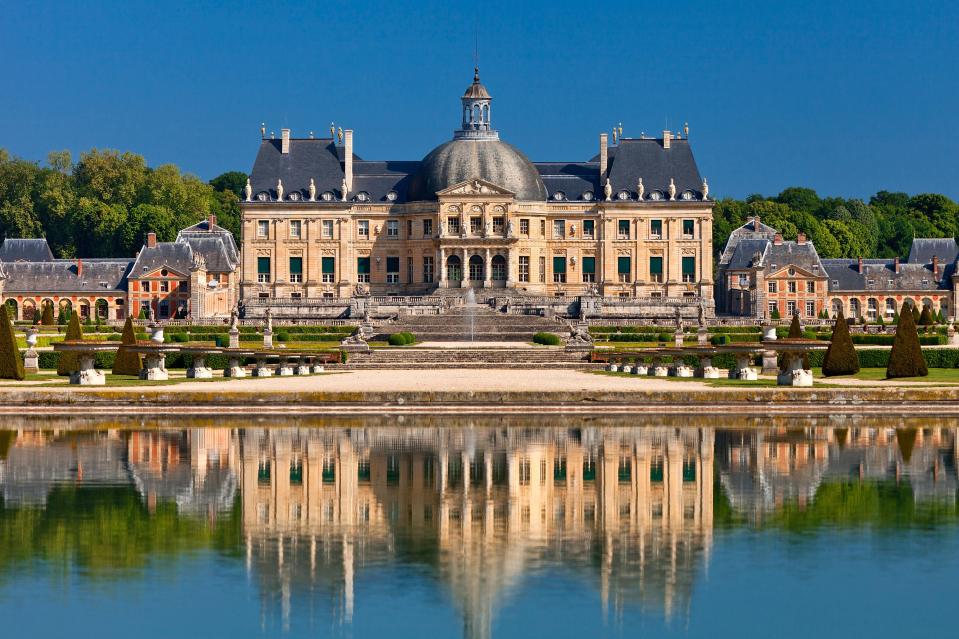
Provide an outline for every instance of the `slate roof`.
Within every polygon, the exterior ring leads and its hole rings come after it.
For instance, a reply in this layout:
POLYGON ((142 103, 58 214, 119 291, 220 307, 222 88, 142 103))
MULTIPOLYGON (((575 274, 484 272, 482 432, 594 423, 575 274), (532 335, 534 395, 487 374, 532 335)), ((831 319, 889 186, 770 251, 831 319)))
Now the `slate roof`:
POLYGON ((0 262, 16 262, 20 261, 31 262, 35 262, 50 261, 54 260, 54 256, 48 244, 46 239, 41 238, 37 239, 19 238, 6 238, 0 246, 0 262))
POLYGON ((314 179, 317 192, 317 200, 325 190, 334 193, 334 199, 339 200, 344 172, 341 161, 342 147, 337 147, 332 139, 291 139, 289 154, 281 154, 281 139, 262 140, 250 177, 254 202, 262 192, 270 201, 275 201, 277 196, 276 188, 278 179, 282 180, 284 191, 284 200, 288 200, 291 193, 299 192, 302 199, 308 199, 310 178, 314 179))
POLYGON ((82 273, 78 275, 77 260, 55 260, 43 262, 15 262, 4 264, 4 269, 7 277, 4 286, 4 295, 18 293, 49 293, 53 294, 72 293, 96 294, 124 292, 132 263, 131 259, 82 259, 82 273))
POLYGON ((215 273, 226 273, 234 271, 238 263, 232 260, 228 254, 226 245, 220 237, 188 237, 178 240, 179 243, 188 244, 194 253, 201 255, 204 259, 207 271, 215 273))
POLYGON ((899 273, 896 273, 894 260, 884 259, 863 259, 863 273, 859 272, 859 259, 827 259, 822 261, 829 276, 829 288, 830 292, 853 291, 870 291, 885 292, 935 290, 950 289, 949 279, 953 270, 952 264, 940 264, 940 279, 936 280, 930 264, 916 264, 900 262, 899 273))
POLYGON ((603 199, 602 187, 599 183, 599 162, 582 162, 578 163, 562 162, 537 162, 533 163, 546 187, 549 200, 555 200, 556 193, 561 192, 565 195, 564 200, 575 201, 584 201, 584 193, 590 193, 592 200, 603 199))
POLYGON ((737 243, 734 251, 729 261, 726 265, 729 269, 746 269, 754 266, 754 258, 758 252, 761 260, 771 242, 765 239, 743 239, 737 243))
MULTIPOLYGON (((663 139, 649 138, 624 138, 618 145, 610 147, 608 152, 609 176, 615 199, 617 193, 622 190, 629 191, 630 199, 637 199, 637 181, 642 177, 644 186, 644 200, 654 200, 653 193, 658 191, 664 200, 668 198, 670 179, 674 180, 676 188, 676 199, 680 201, 683 191, 691 191, 694 200, 702 200, 702 179, 688 141, 684 139, 671 140, 670 149, 665 149, 663 139)), ((590 161, 598 163, 600 157, 596 156, 590 161)))
POLYGON ((139 253, 130 272, 130 278, 138 279, 154 271, 165 268, 176 271, 184 275, 188 275, 193 264, 193 250, 189 243, 182 242, 161 242, 152 247, 144 246, 139 253))
POLYGON ((947 263, 956 261, 959 251, 959 247, 954 238, 914 238, 911 247, 907 262, 914 264, 931 264, 933 256, 937 256, 940 263, 947 263))
POLYGON ((731 232, 729 236, 726 244, 720 257, 720 264, 723 265, 728 263, 732 259, 739 242, 745 239, 765 239, 772 240, 779 231, 755 219, 751 219, 744 224, 731 232))
POLYGON ((178 232, 176 241, 191 238, 199 238, 218 237, 222 239, 229 259, 235 264, 239 262, 239 250, 234 237, 230 231, 214 223, 211 227, 209 218, 178 232))
POLYGON ((780 244, 769 242, 763 258, 766 266, 771 272, 790 265, 799 267, 815 275, 826 277, 826 270, 812 242, 808 240, 802 244, 792 241, 784 241, 780 244))
POLYGON ((387 196, 391 191, 397 193, 394 202, 405 202, 407 198, 407 191, 412 175, 419 169, 420 161, 357 161, 353 165, 354 177, 353 189, 354 193, 366 192, 371 202, 385 202, 390 201, 387 196))

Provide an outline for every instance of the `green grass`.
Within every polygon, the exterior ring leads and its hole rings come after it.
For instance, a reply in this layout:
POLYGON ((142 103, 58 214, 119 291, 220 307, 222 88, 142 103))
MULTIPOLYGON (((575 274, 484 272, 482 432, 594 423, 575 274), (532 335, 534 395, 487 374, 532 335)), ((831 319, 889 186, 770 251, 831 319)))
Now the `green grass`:
MULTIPOLYGON (((903 381, 918 382, 929 382, 952 383, 959 384, 959 369, 947 368, 928 368, 928 377, 918 377, 898 378, 888 381, 895 382, 903 381)), ((874 381, 879 381, 886 380, 886 368, 863 368, 856 375, 837 376, 836 379, 854 379, 874 381)), ((817 368, 812 370, 815 378, 822 377, 821 369, 817 368)))

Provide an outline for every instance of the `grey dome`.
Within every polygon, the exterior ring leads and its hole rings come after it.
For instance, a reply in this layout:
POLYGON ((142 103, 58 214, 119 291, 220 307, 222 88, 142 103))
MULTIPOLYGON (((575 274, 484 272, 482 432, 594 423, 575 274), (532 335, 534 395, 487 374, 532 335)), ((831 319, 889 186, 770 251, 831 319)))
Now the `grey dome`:
POLYGON ((516 200, 533 201, 546 201, 547 192, 538 171, 523 153, 508 143, 495 139, 478 140, 454 139, 437 147, 425 157, 409 185, 407 195, 407 201, 423 201, 436 200, 436 193, 461 182, 479 178, 515 193, 516 200))

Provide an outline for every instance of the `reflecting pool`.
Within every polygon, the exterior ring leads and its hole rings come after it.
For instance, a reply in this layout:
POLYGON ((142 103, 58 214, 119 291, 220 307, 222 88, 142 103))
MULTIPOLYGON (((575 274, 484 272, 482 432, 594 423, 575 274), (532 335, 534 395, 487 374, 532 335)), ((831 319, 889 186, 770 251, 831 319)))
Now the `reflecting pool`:
POLYGON ((174 636, 471 637, 610 636, 907 636, 954 633, 953 586, 959 567, 958 420, 922 417, 749 418, 732 416, 396 416, 366 417, 263 417, 7 418, 0 422, 0 607, 4 636, 167 637, 174 636))

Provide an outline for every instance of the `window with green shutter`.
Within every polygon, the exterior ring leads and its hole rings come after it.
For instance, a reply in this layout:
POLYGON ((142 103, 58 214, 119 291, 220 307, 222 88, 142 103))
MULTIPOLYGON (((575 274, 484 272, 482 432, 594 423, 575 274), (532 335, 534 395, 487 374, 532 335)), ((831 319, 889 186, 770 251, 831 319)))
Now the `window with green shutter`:
POLYGON ((583 273, 588 273, 595 274, 595 257, 582 257, 582 269, 583 273))
POLYGON ((553 261, 553 271, 554 283, 566 283, 566 260, 565 256, 554 256, 553 261))
POLYGON ((271 272, 271 266, 270 257, 257 257, 257 281, 260 283, 266 283, 270 282, 271 272))
POLYGON ((649 264, 650 277, 653 282, 663 282, 663 258, 660 256, 651 256, 649 264))
POLYGON ((332 283, 335 278, 335 257, 322 257, 321 261, 322 281, 325 283, 332 283))
POLYGON ((684 256, 682 259, 682 276, 684 282, 691 282, 695 281, 695 274, 696 268, 695 261, 695 257, 689 256, 684 256))
POLYGON ((370 257, 357 257, 357 278, 359 282, 370 283, 370 257))
POLYGON ((617 270, 620 282, 627 282, 631 281, 631 258, 628 256, 619 256, 617 259, 617 270))
POLYGON ((303 257, 289 257, 289 265, 290 283, 298 283, 302 281, 303 261, 303 257))

